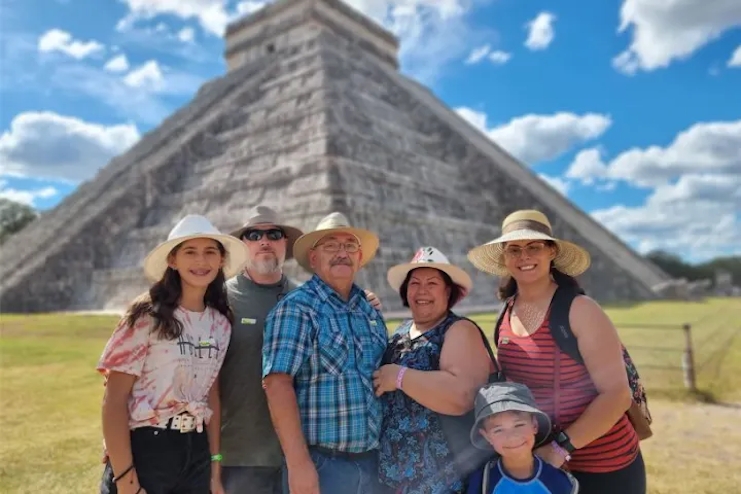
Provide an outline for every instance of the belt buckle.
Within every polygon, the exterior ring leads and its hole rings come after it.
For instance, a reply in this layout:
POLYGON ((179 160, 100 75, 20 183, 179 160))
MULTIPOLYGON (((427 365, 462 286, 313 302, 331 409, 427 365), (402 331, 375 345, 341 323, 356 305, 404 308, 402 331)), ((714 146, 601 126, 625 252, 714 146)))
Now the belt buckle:
POLYGON ((186 433, 192 431, 195 427, 195 417, 187 413, 180 416, 179 429, 180 433, 186 433), (193 423, 189 427, 186 425, 189 421, 186 419, 193 419, 193 423))

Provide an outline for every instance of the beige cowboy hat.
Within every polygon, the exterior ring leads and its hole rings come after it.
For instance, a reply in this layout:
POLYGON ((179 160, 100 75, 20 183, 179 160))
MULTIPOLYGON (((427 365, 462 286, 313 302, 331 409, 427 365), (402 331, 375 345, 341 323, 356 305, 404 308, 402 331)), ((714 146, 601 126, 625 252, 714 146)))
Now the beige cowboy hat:
POLYGON ((415 254, 411 261, 393 266, 387 271, 387 280, 394 291, 398 293, 409 272, 418 268, 434 268, 447 274, 455 284, 461 287, 464 291, 464 296, 469 293, 473 285, 471 277, 462 269, 450 263, 447 257, 436 248, 427 246, 420 248, 415 254))
POLYGON ((190 214, 180 220, 169 233, 167 240, 156 246, 146 257, 143 265, 145 274, 150 281, 160 281, 168 266, 168 256, 176 246, 186 241, 197 238, 208 238, 213 239, 221 243, 226 251, 226 257, 223 269, 225 277, 229 278, 241 271, 248 258, 248 251, 245 245, 239 240, 227 234, 223 234, 204 216, 190 214))
POLYGON ((342 213, 334 212, 321 219, 314 231, 304 234, 297 239, 293 247, 294 256, 299 265, 309 271, 313 271, 309 262, 309 251, 314 248, 319 240, 328 235, 341 232, 353 235, 357 238, 360 244, 362 251, 361 267, 365 265, 373 259, 377 251, 379 244, 379 240, 377 236, 368 230, 350 226, 348 219, 342 213))
POLYGON ((570 276, 578 276, 587 270, 591 262, 589 253, 583 248, 573 243, 553 237, 551 224, 544 214, 535 210, 521 210, 508 215, 502 223, 501 236, 469 251, 468 258, 477 269, 494 275, 503 276, 508 274, 503 258, 504 246, 506 242, 525 240, 542 240, 555 242, 559 251, 553 261, 555 267, 561 272, 570 276))
POLYGON ((248 230, 256 227, 260 225, 274 225, 284 231, 287 239, 286 250, 286 259, 291 259, 293 256, 293 247, 295 242, 303 233, 300 229, 284 224, 279 214, 271 208, 263 205, 259 205, 252 209, 247 221, 242 227, 229 234, 241 240, 244 233, 248 230))

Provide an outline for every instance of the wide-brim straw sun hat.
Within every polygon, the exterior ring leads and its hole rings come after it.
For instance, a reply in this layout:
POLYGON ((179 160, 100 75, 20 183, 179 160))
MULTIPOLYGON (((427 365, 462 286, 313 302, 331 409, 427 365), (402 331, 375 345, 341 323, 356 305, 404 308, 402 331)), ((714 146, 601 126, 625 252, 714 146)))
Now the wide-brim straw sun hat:
POLYGON ((464 290, 464 294, 456 303, 463 299, 471 291, 473 284, 472 279, 466 271, 461 268, 450 263, 447 257, 434 247, 427 246, 419 249, 410 262, 396 265, 391 267, 387 273, 387 280, 394 291, 398 293, 405 279, 412 270, 419 268, 433 268, 445 273, 450 277, 453 283, 459 286, 464 290))
POLYGON ((303 233, 300 229, 286 224, 282 220, 281 216, 277 212, 271 208, 263 205, 258 205, 251 211, 245 224, 238 229, 231 232, 231 235, 241 240, 243 234, 247 231, 260 226, 269 225, 273 225, 279 228, 285 232, 287 242, 286 245, 286 253, 285 260, 293 258, 293 247, 295 242, 303 233))
POLYGON ((542 212, 534 210, 521 210, 508 215, 502 223, 502 235, 469 251, 468 258, 475 267, 481 271, 500 276, 504 276, 509 274, 504 262, 504 249, 507 242, 527 240, 536 240, 551 241, 555 243, 558 251, 553 263, 556 269, 570 276, 578 276, 587 270, 591 263, 591 257, 585 249, 571 242, 554 237, 551 225, 548 219, 542 212))
POLYGON ((223 269, 225 277, 230 278, 242 270, 248 258, 248 250, 242 241, 230 235, 221 233, 205 216, 190 214, 181 219, 173 228, 169 234, 167 240, 156 246, 146 257, 143 264, 145 276, 153 282, 161 280, 168 266, 168 258, 173 249, 180 244, 189 240, 199 238, 209 238, 221 243, 226 251, 223 269))
POLYGON ((376 234, 368 230, 351 226, 346 216, 338 212, 333 212, 320 220, 314 231, 306 233, 299 237, 294 244, 293 249, 294 257, 299 265, 311 272, 314 270, 310 267, 309 257, 309 253, 316 245, 320 240, 326 236, 339 233, 346 233, 355 236, 358 240, 361 247, 362 255, 360 267, 364 266, 374 258, 378 249, 379 243, 379 239, 376 234))

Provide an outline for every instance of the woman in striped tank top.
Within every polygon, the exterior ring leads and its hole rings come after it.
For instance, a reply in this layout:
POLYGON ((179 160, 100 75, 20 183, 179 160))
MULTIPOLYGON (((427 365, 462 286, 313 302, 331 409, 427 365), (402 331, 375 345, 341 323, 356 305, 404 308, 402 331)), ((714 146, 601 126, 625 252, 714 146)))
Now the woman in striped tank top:
POLYGON ((646 475, 638 437, 626 414, 632 401, 617 331, 601 307, 587 296, 578 295, 570 307, 569 322, 585 364, 580 364, 559 349, 549 330, 550 305, 557 288, 579 289, 575 278, 589 267, 590 257, 586 250, 570 242, 554 238, 549 220, 540 211, 524 210, 510 214, 502 224, 502 236, 469 252, 469 259, 479 270, 502 277, 499 297, 508 301, 497 341, 499 362, 508 379, 529 386, 540 408, 549 415, 554 426, 553 441, 535 450, 536 454, 555 466, 567 468, 579 480, 581 494, 646 494, 646 475))

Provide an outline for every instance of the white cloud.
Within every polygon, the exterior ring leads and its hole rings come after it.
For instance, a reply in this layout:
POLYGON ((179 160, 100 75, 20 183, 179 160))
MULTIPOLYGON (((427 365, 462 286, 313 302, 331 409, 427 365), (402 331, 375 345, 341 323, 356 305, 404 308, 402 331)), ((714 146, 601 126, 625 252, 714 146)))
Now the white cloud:
POLYGON ((121 54, 116 56, 111 59, 105 64, 104 69, 107 71, 116 73, 121 72, 126 72, 129 68, 129 63, 127 58, 125 54, 121 54))
POLYGON ((541 12, 532 20, 527 23, 528 35, 524 45, 531 50, 545 50, 551 43, 555 36, 553 27, 553 23, 556 18, 552 13, 546 12, 541 12))
POLYGON ((727 63, 728 68, 729 67, 741 67, 741 45, 739 45, 734 51, 731 56, 727 63))
POLYGON ((251 14, 260 9, 268 2, 266 1, 248 1, 242 1, 238 3, 236 9, 234 17, 240 17, 251 14))
POLYGON ((165 82, 162 71, 157 61, 150 60, 127 74, 123 79, 125 84, 133 88, 147 89, 153 92, 161 91, 163 89, 165 82))
POLYGON ((125 31, 133 26, 137 20, 149 20, 161 15, 173 15, 183 19, 196 19, 205 31, 216 36, 222 36, 229 17, 224 4, 224 0, 159 0, 155 1, 147 0, 121 0, 130 9, 128 14, 117 24, 117 30, 125 31))
POLYGON ((697 50, 720 36, 723 32, 741 24, 741 3, 737 0, 706 0, 702 1, 682 0, 669 1, 665 0, 624 0, 620 12, 621 21, 618 32, 632 31, 631 45, 613 59, 613 66, 623 73, 632 74, 640 69, 647 71, 668 67, 673 61, 688 58, 697 50))
POLYGON ((495 142, 519 159, 530 164, 555 159, 575 146, 600 137, 610 126, 612 122, 610 116, 593 113, 578 115, 573 113, 561 112, 550 115, 540 115, 530 114, 515 118, 505 124, 488 129, 485 114, 464 107, 456 109, 457 113, 483 132, 495 142))
POLYGON ((24 190, 8 188, 8 182, 5 180, 0 180, 0 197, 13 201, 33 206, 36 200, 48 198, 56 196, 59 192, 56 188, 49 186, 41 188, 24 190))
POLYGON ((177 38, 181 41, 185 43, 189 43, 194 41, 195 37, 195 32, 193 28, 189 27, 182 28, 177 34, 177 38))
POLYGON ((539 174, 538 176, 563 195, 567 196, 570 188, 570 184, 565 180, 563 178, 551 176, 543 174, 539 174))
POLYGON ((566 176, 586 180, 605 177, 625 181, 635 185, 646 187, 662 186, 677 178, 690 173, 711 173, 737 177, 736 186, 741 189, 741 120, 728 122, 712 122, 698 123, 679 133, 667 147, 654 146, 630 149, 621 153, 608 164, 603 162, 597 150, 587 150, 579 153, 567 172, 566 176))
POLYGON ((464 63, 469 64, 475 64, 479 62, 485 58, 491 51, 491 46, 487 44, 473 49, 464 63))
POLYGON ((501 50, 491 50, 491 46, 488 44, 473 49, 464 63, 470 65, 478 63, 484 59, 487 59, 496 65, 502 65, 508 62, 511 58, 512 54, 501 50))
POLYGON ((51 29, 40 37, 38 43, 38 50, 43 53, 56 52, 60 52, 79 60, 87 57, 104 50, 104 46, 95 40, 84 42, 73 39, 70 33, 57 29, 51 29))
POLYGON ((0 175, 22 176, 38 178, 50 178, 73 182, 77 182, 88 179, 100 168, 107 164, 110 158, 123 152, 136 142, 140 136, 136 126, 129 124, 106 126, 50 112, 27 112, 16 115, 13 119, 8 130, 0 136, 0 175))
POLYGON ((502 65, 508 62, 511 58, 511 54, 507 52, 498 50, 491 52, 488 56, 489 60, 496 65, 502 65))
POLYGON ((602 178, 607 176, 608 170, 607 165, 602 161, 600 148, 589 148, 579 152, 569 167, 565 175, 567 178, 578 179, 587 184, 591 184, 595 178, 602 178))
POLYGON ((741 188, 737 177, 705 174, 687 174, 672 184, 659 186, 641 207, 618 205, 591 213, 594 217, 622 238, 634 245, 643 253, 658 249, 673 252, 685 258, 701 260, 738 251, 741 239, 741 188))

